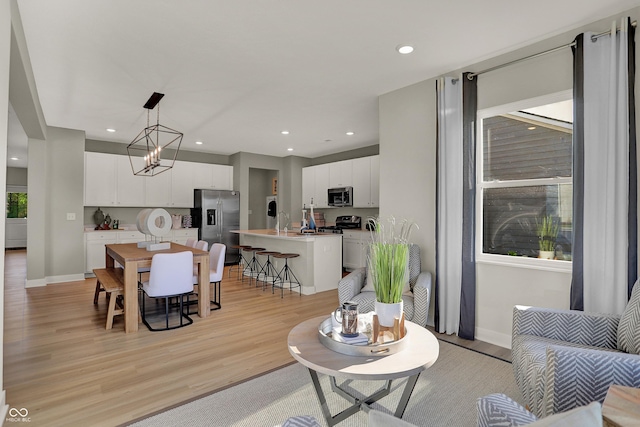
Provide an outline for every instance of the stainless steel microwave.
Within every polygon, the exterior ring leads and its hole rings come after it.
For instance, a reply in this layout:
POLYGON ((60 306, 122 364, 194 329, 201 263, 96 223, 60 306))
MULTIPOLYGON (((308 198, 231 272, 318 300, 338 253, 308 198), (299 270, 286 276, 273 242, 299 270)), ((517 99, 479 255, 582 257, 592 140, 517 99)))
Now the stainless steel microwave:
POLYGON ((347 187, 333 188, 328 189, 328 205, 335 207, 349 207, 353 206, 353 188, 351 186, 347 187))

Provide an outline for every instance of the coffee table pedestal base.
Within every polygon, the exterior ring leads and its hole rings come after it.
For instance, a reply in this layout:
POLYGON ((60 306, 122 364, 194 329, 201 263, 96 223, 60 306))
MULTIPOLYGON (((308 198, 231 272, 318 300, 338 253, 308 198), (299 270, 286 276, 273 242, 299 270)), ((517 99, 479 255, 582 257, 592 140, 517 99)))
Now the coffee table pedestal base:
MULTIPOLYGON (((351 403, 352 405, 334 416, 330 411, 316 371, 308 367, 308 369, 324 416, 329 426, 333 426, 362 410, 368 413, 369 405, 390 394, 392 380, 386 380, 383 387, 364 399, 357 398, 337 385, 335 377, 330 376, 332 391, 336 393, 351 403)), ((395 412, 394 416, 401 419, 403 415, 420 373, 409 377, 395 412)))

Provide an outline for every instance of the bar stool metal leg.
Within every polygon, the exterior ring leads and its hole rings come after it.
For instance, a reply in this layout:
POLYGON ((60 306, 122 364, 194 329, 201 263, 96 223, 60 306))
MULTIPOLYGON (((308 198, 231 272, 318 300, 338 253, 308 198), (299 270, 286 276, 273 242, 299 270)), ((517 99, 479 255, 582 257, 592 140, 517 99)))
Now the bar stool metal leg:
POLYGON ((255 247, 251 247, 247 248, 243 248, 243 251, 252 253, 252 256, 247 263, 243 271, 243 280, 245 276, 249 277, 249 284, 251 285, 254 278, 256 278, 262 266, 259 262, 256 257, 256 253, 261 251, 265 251, 265 248, 255 247))
POLYGON ((298 257, 300 254, 292 253, 283 253, 278 255, 274 255, 274 258, 282 258, 285 260, 285 264, 282 268, 273 282, 272 289, 272 295, 276 286, 276 281, 280 282, 281 294, 281 298, 283 298, 284 289, 285 283, 289 283, 290 293, 294 287, 300 288, 300 297, 302 294, 301 289, 301 285, 299 281, 288 264, 288 259, 298 257))
POLYGON ((280 253, 275 251, 261 251, 256 253, 256 255, 262 255, 267 257, 266 261, 262 266, 256 278, 256 285, 260 280, 260 276, 264 275, 262 282, 263 282, 262 289, 264 292, 268 280, 272 281, 277 276, 278 272, 275 267, 270 258, 280 253))

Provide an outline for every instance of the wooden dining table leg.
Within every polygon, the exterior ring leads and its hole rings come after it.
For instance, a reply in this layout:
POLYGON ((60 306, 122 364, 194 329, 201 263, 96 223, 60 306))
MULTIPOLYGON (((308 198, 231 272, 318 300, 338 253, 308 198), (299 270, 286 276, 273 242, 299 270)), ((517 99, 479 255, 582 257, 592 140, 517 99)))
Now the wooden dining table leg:
POLYGON ((198 265, 198 313, 201 318, 210 316, 210 285, 209 256, 201 257, 199 264, 198 265))
POLYGON ((133 261, 134 262, 126 262, 124 268, 124 311, 125 333, 131 333, 138 331, 139 311, 138 307, 137 270, 137 262, 133 261))

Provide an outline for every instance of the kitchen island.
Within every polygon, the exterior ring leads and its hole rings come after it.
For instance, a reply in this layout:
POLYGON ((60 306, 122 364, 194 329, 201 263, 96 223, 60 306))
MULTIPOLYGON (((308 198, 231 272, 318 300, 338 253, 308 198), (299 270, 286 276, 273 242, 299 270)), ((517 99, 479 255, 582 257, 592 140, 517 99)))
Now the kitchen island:
MULTIPOLYGON (((283 253, 298 253, 300 257, 289 259, 288 264, 301 283, 301 292, 306 295, 329 290, 336 289, 342 275, 342 238, 341 234, 325 233, 303 234, 293 231, 286 232, 282 231, 278 232, 272 229, 261 229, 257 230, 239 230, 231 231, 240 235, 240 244, 264 248, 268 251, 275 251, 283 253)), ((278 271, 284 266, 284 260, 272 258, 278 271)), ((259 257, 261 264, 265 261, 267 257, 259 257)), ((243 255, 248 255, 245 251, 243 255)))

